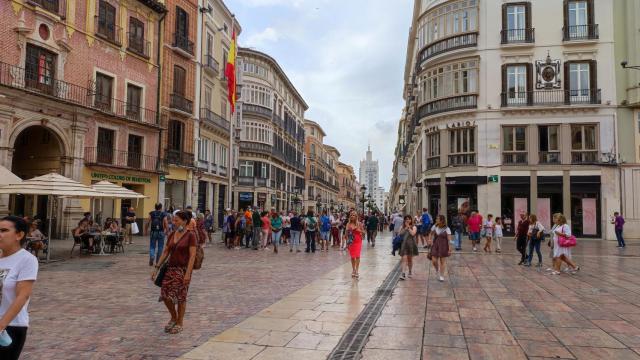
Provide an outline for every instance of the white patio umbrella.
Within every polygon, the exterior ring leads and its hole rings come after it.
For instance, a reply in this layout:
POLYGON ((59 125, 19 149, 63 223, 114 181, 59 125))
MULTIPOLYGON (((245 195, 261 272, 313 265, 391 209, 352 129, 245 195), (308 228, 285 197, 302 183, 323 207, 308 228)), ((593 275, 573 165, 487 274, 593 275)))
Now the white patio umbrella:
POLYGON ((5 185, 14 183, 18 183, 22 182, 22 179, 17 176, 9 170, 3 166, 0 165, 0 185, 5 185))
MULTIPOLYGON (((139 193, 132 190, 107 181, 101 181, 91 185, 91 188, 104 194, 107 194, 109 198, 120 199, 138 199, 147 198, 149 197, 139 193)), ((103 210, 103 197, 100 201, 100 212, 104 211, 103 210)), ((137 208, 137 201, 136 206, 137 208)))
POLYGON ((72 198, 110 197, 111 195, 97 191, 86 185, 56 173, 50 173, 45 175, 22 181, 8 184, 0 187, 0 194, 46 195, 48 196, 48 207, 47 212, 49 220, 48 230, 49 242, 49 249, 47 252, 47 263, 50 259, 51 247, 52 242, 51 239, 52 197, 56 196, 72 198))

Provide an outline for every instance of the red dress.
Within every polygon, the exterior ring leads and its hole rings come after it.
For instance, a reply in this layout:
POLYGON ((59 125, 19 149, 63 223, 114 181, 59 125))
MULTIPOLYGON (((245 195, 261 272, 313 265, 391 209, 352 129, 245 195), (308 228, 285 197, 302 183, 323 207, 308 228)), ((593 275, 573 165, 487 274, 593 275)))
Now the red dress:
POLYGON ((360 258, 361 251, 362 247, 362 234, 357 228, 352 230, 353 234, 353 241, 351 245, 349 247, 349 251, 351 258, 360 258))

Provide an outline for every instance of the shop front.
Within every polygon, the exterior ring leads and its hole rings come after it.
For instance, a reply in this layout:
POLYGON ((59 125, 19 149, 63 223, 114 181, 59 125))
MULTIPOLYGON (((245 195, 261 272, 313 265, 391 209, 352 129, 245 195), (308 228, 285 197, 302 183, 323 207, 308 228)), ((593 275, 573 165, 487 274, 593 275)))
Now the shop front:
POLYGON ((254 205, 254 193, 252 192, 238 192, 238 209, 241 210, 254 205))
POLYGON ((187 183, 189 179, 189 172, 187 169, 171 167, 170 172, 166 177, 164 184, 164 197, 163 202, 166 209, 172 208, 175 209, 184 209, 188 204, 189 200, 187 183))
POLYGON ((483 176, 463 176, 459 177, 446 177, 447 199, 447 220, 449 223, 455 214, 462 213, 468 216, 472 210, 477 210, 478 206, 477 187, 487 183, 487 178, 483 176))
POLYGON ((257 205, 260 209, 265 210, 266 203, 267 199, 267 195, 268 194, 259 192, 257 195, 257 205))
POLYGON ((536 209, 532 209, 537 216, 542 225, 547 229, 550 229, 552 225, 552 217, 554 213, 563 213, 563 197, 562 193, 563 189, 563 180, 562 176, 539 176, 537 179, 537 191, 538 193, 536 209))
POLYGON ((601 180, 600 176, 570 176, 571 206, 571 219, 572 231, 575 236, 597 238, 601 236, 601 180))
POLYGON ((441 197, 440 180, 439 178, 435 179, 426 179, 425 184, 427 191, 427 207, 428 211, 433 218, 440 213, 440 201, 441 197))
POLYGON ((504 234, 509 235, 513 235, 515 230, 515 225, 518 221, 521 213, 530 213, 530 200, 531 184, 530 177, 524 176, 503 176, 501 179, 501 215, 504 226, 504 234))

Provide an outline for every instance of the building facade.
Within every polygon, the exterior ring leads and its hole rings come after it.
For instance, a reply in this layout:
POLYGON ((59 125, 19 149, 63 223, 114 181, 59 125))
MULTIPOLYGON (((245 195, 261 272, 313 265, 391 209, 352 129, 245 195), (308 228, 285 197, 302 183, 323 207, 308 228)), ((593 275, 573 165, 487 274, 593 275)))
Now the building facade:
POLYGON ((337 170, 339 189, 338 200, 339 206, 342 210, 355 209, 357 202, 359 189, 353 166, 338 161, 337 170))
POLYGON ((232 39, 234 27, 238 36, 241 32, 240 26, 235 20, 233 15, 222 0, 211 0, 201 5, 198 36, 200 46, 198 50, 197 80, 198 95, 196 102, 198 120, 195 124, 196 141, 195 154, 196 166, 192 185, 194 196, 190 202, 202 211, 210 209, 217 219, 217 226, 222 226, 224 209, 230 206, 228 201, 231 182, 232 168, 230 158, 231 150, 231 114, 228 98, 228 86, 225 75, 225 68, 232 39))
POLYGON ((239 146, 239 170, 233 181, 233 208, 240 209, 250 206, 257 206, 264 209, 276 208, 276 210, 301 209, 303 191, 305 187, 304 158, 304 114, 308 107, 304 100, 275 59, 261 52, 245 48, 239 48, 237 63, 241 92, 238 105, 236 110, 240 119, 239 146))
POLYGON ((339 153, 334 148, 324 144, 324 139, 326 134, 319 124, 311 120, 305 119, 304 126, 306 137, 304 146, 306 157, 306 187, 304 209, 318 212, 324 209, 329 209, 338 203, 338 195, 340 190, 338 186, 336 169, 339 153))
POLYGON ((613 238, 610 216, 621 206, 617 130, 617 94, 614 80, 616 61, 614 57, 614 0, 593 1, 589 0, 514 2, 491 0, 415 0, 405 71, 405 105, 397 146, 396 181, 401 185, 392 192, 396 207, 402 206, 411 213, 426 205, 433 213, 452 215, 461 210, 477 209, 484 214, 501 215, 506 221, 506 234, 513 231, 513 219, 521 212, 536 213, 545 226, 549 226, 552 213, 566 213, 576 236, 613 238), (407 181, 398 181, 400 168, 406 169, 407 181))
MULTIPOLYGON (((103 0, 84 2, 71 0, 27 1, 0 2, 0 36, 3 40, 0 46, 0 163, 24 179, 55 172, 87 184, 103 180, 108 180, 148 196, 137 203, 139 213, 150 211, 158 197, 159 174, 164 171, 159 150, 161 124, 157 109, 159 71, 158 48, 162 38, 161 28, 166 11, 165 5, 155 1, 121 1, 103 0)), ((30 197, 13 196, 5 199, 3 211, 47 219, 47 196, 30 197)), ((90 205, 88 201, 61 199, 54 218, 68 220, 67 224, 58 223, 53 226, 63 234, 90 205)), ((129 201, 105 201, 102 217, 122 217, 121 208, 133 204, 129 201)))
POLYGON ((359 182, 367 187, 366 195, 373 194, 379 185, 379 166, 377 160, 373 160, 372 153, 369 145, 368 147, 365 159, 360 161, 359 176, 359 182))

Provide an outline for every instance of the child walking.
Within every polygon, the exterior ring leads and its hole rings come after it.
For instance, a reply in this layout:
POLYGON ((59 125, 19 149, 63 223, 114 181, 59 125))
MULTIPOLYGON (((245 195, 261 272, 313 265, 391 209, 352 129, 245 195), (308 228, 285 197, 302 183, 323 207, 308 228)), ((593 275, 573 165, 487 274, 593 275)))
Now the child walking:
POLYGON ((502 218, 500 217, 496 217, 494 231, 494 236, 496 240, 496 251, 497 253, 501 253, 501 246, 503 234, 503 229, 502 218))
POLYGON ((488 214, 487 219, 484 224, 485 235, 486 239, 485 245, 483 249, 486 253, 487 252, 491 253, 491 246, 494 230, 495 224, 493 220, 493 216, 492 214, 488 214))

